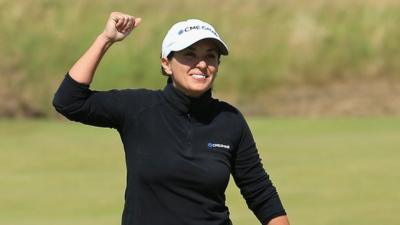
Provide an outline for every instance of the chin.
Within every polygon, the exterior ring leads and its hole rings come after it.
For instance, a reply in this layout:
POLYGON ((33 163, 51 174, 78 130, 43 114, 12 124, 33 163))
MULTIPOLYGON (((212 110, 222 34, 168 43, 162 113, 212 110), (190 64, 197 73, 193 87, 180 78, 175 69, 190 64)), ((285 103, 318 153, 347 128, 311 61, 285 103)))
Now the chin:
POLYGON ((209 88, 205 89, 192 89, 189 91, 191 96, 197 97, 200 96, 209 90, 209 88))
POLYGON ((212 85, 206 84, 199 84, 195 85, 192 85, 190 89, 193 91, 198 92, 205 92, 212 87, 210 86, 212 85))

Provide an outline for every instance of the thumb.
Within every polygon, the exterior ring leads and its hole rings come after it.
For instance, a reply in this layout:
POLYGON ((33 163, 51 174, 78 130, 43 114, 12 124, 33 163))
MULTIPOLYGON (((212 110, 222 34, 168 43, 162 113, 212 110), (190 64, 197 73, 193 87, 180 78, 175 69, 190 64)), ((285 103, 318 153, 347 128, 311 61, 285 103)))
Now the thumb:
POLYGON ((138 27, 142 20, 142 18, 135 18, 134 25, 134 27, 132 28, 134 28, 138 27))

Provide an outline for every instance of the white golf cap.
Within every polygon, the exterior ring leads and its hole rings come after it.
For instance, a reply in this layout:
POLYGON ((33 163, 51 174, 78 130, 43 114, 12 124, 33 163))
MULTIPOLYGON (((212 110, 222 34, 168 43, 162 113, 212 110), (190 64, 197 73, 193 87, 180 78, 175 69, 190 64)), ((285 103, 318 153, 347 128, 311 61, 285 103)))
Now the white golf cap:
POLYGON ((162 48, 161 57, 166 58, 173 51, 178 51, 182 50, 203 39, 215 39, 218 46, 222 55, 228 55, 228 49, 226 44, 224 43, 215 30, 211 25, 207 23, 197 19, 191 19, 179 22, 173 25, 168 32, 165 37, 162 44, 162 48))

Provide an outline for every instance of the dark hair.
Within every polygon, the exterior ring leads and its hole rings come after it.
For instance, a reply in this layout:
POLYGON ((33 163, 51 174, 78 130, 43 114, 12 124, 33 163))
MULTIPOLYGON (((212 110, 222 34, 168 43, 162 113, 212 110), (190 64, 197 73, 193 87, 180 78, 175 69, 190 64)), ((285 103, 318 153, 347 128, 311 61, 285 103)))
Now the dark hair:
MULTIPOLYGON (((170 53, 167 57, 168 61, 172 60, 172 59, 174 55, 174 51, 170 52, 170 53)), ((165 71, 163 67, 161 65, 161 71, 162 75, 167 76, 169 76, 165 71)))

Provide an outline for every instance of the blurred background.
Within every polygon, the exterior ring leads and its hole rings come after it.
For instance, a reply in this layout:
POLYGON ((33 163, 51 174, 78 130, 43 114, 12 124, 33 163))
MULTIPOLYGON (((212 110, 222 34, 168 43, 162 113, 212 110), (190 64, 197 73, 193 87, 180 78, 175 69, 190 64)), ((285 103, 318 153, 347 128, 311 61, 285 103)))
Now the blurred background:
MULTIPOLYGON (((399 224, 400 220, 396 215, 399 210, 400 167, 398 163, 400 156, 400 2, 396 0, 304 0, 194 1, 172 0, 167 1, 145 0, 80 1, 76 0, 0 0, 0 224, 14 225, 37 224, 120 224, 125 180, 124 154, 117 132, 68 122, 54 111, 50 101, 66 72, 103 29, 110 12, 119 11, 143 18, 141 26, 126 39, 111 48, 100 65, 91 88, 100 90, 130 88, 163 89, 167 79, 160 74, 159 59, 162 38, 174 22, 189 18, 199 18, 212 24, 230 48, 230 56, 222 58, 219 74, 214 87, 214 96, 235 105, 246 115, 265 165, 277 187, 293 224, 399 224)), ((232 181, 227 189, 227 202, 234 224, 259 224, 247 207, 232 181)))

